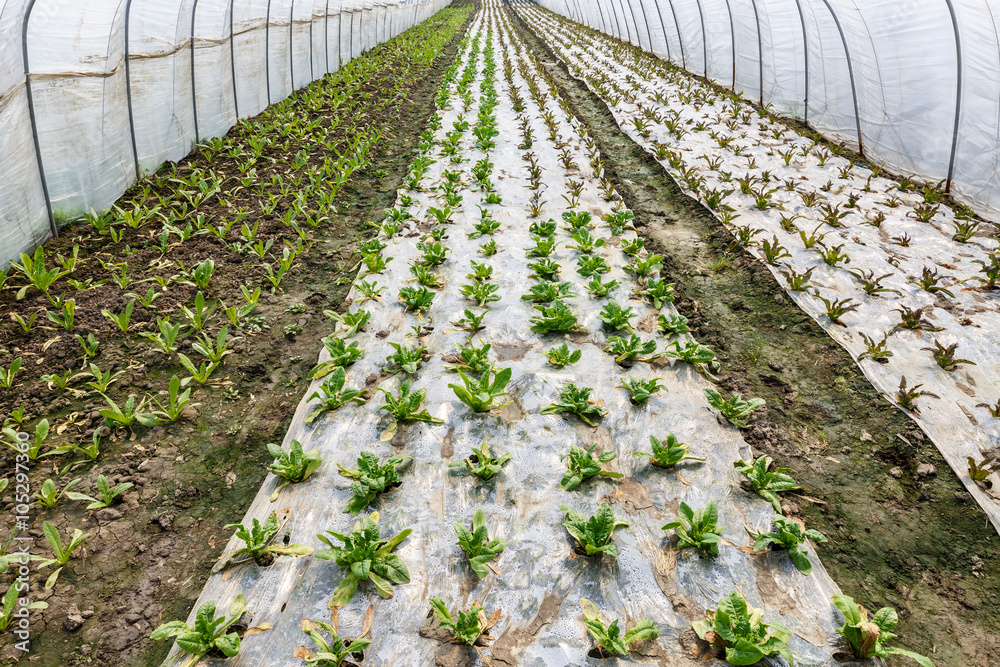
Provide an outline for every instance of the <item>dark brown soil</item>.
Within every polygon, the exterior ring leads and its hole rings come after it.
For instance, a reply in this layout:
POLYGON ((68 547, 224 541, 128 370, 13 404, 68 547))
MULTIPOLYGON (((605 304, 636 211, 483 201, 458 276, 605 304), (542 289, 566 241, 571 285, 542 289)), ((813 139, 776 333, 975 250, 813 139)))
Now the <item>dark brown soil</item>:
MULTIPOLYGON (((24 405, 26 430, 33 432, 36 421, 46 416, 54 428, 42 450, 74 443, 87 446, 95 429, 104 435, 98 461, 69 466, 80 454, 37 459, 30 474, 33 493, 51 476, 61 490, 71 479, 82 479, 72 490, 96 495, 95 478, 103 473, 113 485, 130 482, 134 485, 115 506, 93 512, 84 510, 85 503, 61 499, 53 509, 31 508, 32 553, 47 557, 51 553, 40 532, 43 521, 54 523, 65 540, 75 527, 90 535, 49 592, 41 589, 49 567, 32 586, 32 599, 47 601, 49 609, 32 613, 30 654, 24 655, 12 645, 10 632, 3 634, 0 656, 4 664, 142 666, 160 664, 170 643, 150 641, 150 631, 164 621, 185 618, 231 533, 222 526, 240 521, 261 484, 271 459, 264 444, 281 441, 295 407, 309 384, 306 376, 321 348, 320 339, 334 328, 322 311, 342 311, 356 268, 356 248, 370 233, 368 224, 390 205, 433 107, 433 98, 465 30, 445 23, 450 15, 468 22, 472 5, 464 2, 443 11, 424 25, 446 43, 433 63, 415 62, 395 39, 353 62, 363 73, 356 85, 335 74, 310 86, 342 87, 343 105, 309 109, 297 96, 267 110, 261 118, 286 110, 335 129, 325 136, 341 152, 352 137, 381 128, 381 138, 368 155, 369 161, 340 191, 329 219, 314 228, 302 223, 311 244, 273 295, 260 260, 252 254, 242 256, 211 234, 198 235, 174 246, 161 258, 158 223, 126 232, 117 244, 85 223, 68 228, 44 246, 48 265, 78 244, 80 260, 70 278, 97 282, 111 277, 98 261, 125 262, 135 283, 124 290, 111 281, 88 291, 72 289, 63 278, 51 290, 77 300, 73 331, 58 330, 40 310, 56 311, 47 298, 32 287, 20 302, 11 288, 0 292, 0 366, 20 356, 25 364, 13 388, 0 390, 0 416, 24 405), (155 330, 157 314, 179 322, 181 305, 191 305, 197 288, 173 283, 164 290, 151 278, 174 274, 206 258, 214 258, 217 268, 206 295, 211 304, 243 305, 240 286, 263 288, 254 322, 229 334, 242 336, 205 387, 194 385, 193 406, 176 423, 111 432, 97 411, 106 407, 99 393, 82 396, 48 388, 40 375, 80 370, 82 353, 74 335, 93 333, 101 342, 94 362, 103 370, 124 371, 107 393, 121 405, 130 394, 157 396, 173 375, 188 376, 175 357, 149 351, 153 345, 138 332, 155 330), (135 303, 130 331, 123 335, 100 311, 124 312, 128 290, 143 295, 151 285, 163 293, 152 312, 135 303), (39 311, 37 326, 25 335, 9 313, 26 317, 39 311)), ((207 168, 226 178, 240 174, 235 161, 212 148, 205 148, 133 187, 118 204, 123 207, 170 193, 169 177, 207 168)), ((259 181, 296 170, 289 162, 304 145, 309 152, 307 166, 321 165, 330 152, 314 143, 286 143, 267 148, 256 169, 259 181)), ((284 242, 294 244, 298 235, 282 223, 286 200, 270 216, 253 213, 243 222, 259 223, 258 236, 275 241, 265 259, 275 266, 284 242)), ((261 196, 246 192, 226 204, 213 196, 174 225, 182 225, 203 214, 216 226, 238 206, 258 212, 261 196)), ((206 331, 212 338, 227 321, 220 305, 206 331)), ((13 449, 3 448, 4 470, 14 471, 13 449)), ((243 126, 232 129, 226 140, 239 144, 245 137, 243 126)), ((199 361, 187 336, 177 350, 199 361)), ((239 238, 239 223, 231 230, 228 241, 239 238)), ((87 390, 80 378, 73 386, 87 390)), ((13 502, 3 508, 13 515, 13 502)))
MULTIPOLYGON (((698 340, 716 348, 722 363, 721 384, 724 389, 767 399, 767 408, 758 413, 746 435, 756 454, 770 454, 780 465, 792 467, 804 491, 785 500, 786 511, 828 535, 830 542, 817 547, 827 569, 843 590, 871 610, 889 605, 901 612, 898 645, 926 654, 939 665, 993 665, 1000 650, 1000 554, 996 532, 935 448, 910 418, 889 404, 869 383, 846 352, 792 302, 762 264, 745 253, 729 253, 732 235, 708 212, 681 191, 659 164, 619 129, 605 104, 572 76, 537 36, 515 18, 530 46, 544 54, 548 72, 577 117, 587 124, 598 143, 610 177, 636 216, 637 227, 653 251, 664 256, 669 280, 677 283, 678 309, 687 317, 698 340), (735 258, 729 267, 717 272, 709 266, 728 254, 735 258), (936 473, 918 478, 917 465, 933 465, 936 473)), ((894 657, 889 664, 913 664, 894 657)))

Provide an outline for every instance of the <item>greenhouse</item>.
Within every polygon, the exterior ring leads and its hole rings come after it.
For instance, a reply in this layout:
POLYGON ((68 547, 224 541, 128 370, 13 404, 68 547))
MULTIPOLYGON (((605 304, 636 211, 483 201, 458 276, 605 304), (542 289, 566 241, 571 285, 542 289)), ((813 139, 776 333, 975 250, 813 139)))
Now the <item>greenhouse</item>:
POLYGON ((4 462, 0 548, 0 664, 45 666, 289 666, 882 665, 993 666, 1000 649, 1000 234, 1000 7, 983 0, 900 3, 835 0, 313 0, 81 0, 5 0, 0 9, 0 405, 4 462))

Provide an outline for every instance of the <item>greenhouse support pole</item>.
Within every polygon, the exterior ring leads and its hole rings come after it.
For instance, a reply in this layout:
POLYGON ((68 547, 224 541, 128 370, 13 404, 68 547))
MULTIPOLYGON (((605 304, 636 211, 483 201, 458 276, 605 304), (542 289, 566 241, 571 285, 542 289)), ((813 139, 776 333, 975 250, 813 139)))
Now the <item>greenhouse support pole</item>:
POLYGON ((314 61, 314 37, 313 26, 315 18, 314 13, 314 4, 310 11, 309 34, 309 50, 310 72, 310 76, 309 80, 310 82, 315 80, 315 73, 313 61, 314 61))
POLYGON ((808 127, 809 81, 809 68, 807 31, 804 16, 801 5, 801 0, 795 0, 799 15, 802 29, 803 41, 804 63, 804 117, 803 121, 808 127))
POLYGON ((126 82, 126 95, 132 151, 134 161, 135 177, 138 181, 140 171, 135 132, 134 115, 131 90, 130 61, 130 30, 129 32, 131 0, 126 0, 125 13, 124 38, 124 62, 126 82))
POLYGON ((600 0, 594 0, 595 4, 597 7, 599 15, 601 19, 602 28, 602 32, 607 35, 610 34, 607 23, 605 20, 603 8, 600 0))
POLYGON ((963 70, 961 40, 960 32, 956 12, 952 0, 946 0, 952 22, 955 39, 957 66, 955 113, 952 142, 945 192, 950 193, 955 166, 960 123, 961 103, 963 88, 963 70))
POLYGON ((665 26, 662 16, 662 11, 659 5, 659 0, 654 0, 654 5, 656 8, 658 16, 661 26, 661 31, 663 35, 667 50, 667 57, 669 61, 671 59, 669 41, 667 38, 665 26))
POLYGON ((267 102, 269 106, 271 103, 270 81, 269 70, 269 37, 271 0, 268 0, 266 11, 265 36, 265 74, 266 84, 267 102))
MULTIPOLYGON (((632 45, 632 37, 630 28, 627 22, 627 18, 624 11, 624 0, 619 0, 619 5, 622 10, 622 18, 625 23, 626 27, 626 32, 629 44, 632 45)), ((630 13, 631 11, 631 1, 630 3, 630 13)), ((633 22, 634 20, 634 13, 633 15, 633 22)))
POLYGON ((754 12, 755 18, 756 29, 758 40, 759 91, 759 103, 762 108, 764 104, 763 57, 762 36, 760 18, 756 0, 752 0, 752 7, 754 12))
POLYGON ((191 80, 192 107, 194 120, 195 144, 199 144, 200 136, 198 121, 198 115, 196 85, 195 74, 195 32, 196 12, 198 4, 198 0, 194 0, 192 4, 190 39, 191 80))
POLYGON ((325 10, 324 27, 325 57, 325 65, 326 73, 330 73, 329 56, 329 0, 326 0, 325 10))
POLYGON ((731 32, 732 69, 732 85, 731 87, 735 93, 736 75, 736 41, 734 23, 730 0, 725 0, 729 17, 731 32))
MULTIPOLYGON (((650 33, 649 29, 648 18, 645 13, 644 4, 643 0, 637 0, 644 20, 644 25, 647 38, 647 42, 649 43, 649 51, 652 52, 652 42, 650 33)), ((644 48, 641 43, 641 39, 637 34, 637 38, 640 39, 640 48, 644 48)), ((638 25, 637 27, 637 33, 638 31, 638 25)))
POLYGON ((614 36, 621 41, 623 37, 623 32, 621 29, 620 21, 618 17, 618 13, 614 6, 614 0, 608 0, 610 6, 614 15, 617 28, 617 34, 614 36))
POLYGON ((22 22, 22 54, 28 109, 37 164, 42 188, 49 220, 50 230, 54 238, 58 236, 58 230, 56 225, 50 196, 47 185, 40 148, 31 84, 28 51, 27 34, 30 16, 36 0, 29 0, 22 22))
POLYGON ((859 146, 859 154, 864 158, 864 152, 858 101, 852 61, 845 34, 838 16, 828 0, 822 0, 830 13, 835 23, 841 38, 847 60, 848 70, 851 86, 856 122, 856 128, 859 146))
MULTIPOLYGON (((638 47, 642 50, 642 44, 638 24, 634 12, 634 7, 633 9, 634 2, 631 1, 628 3, 629 7, 630 13, 633 19, 633 22, 636 26, 637 30, 636 39, 638 43, 638 47)), ((639 1, 641 7, 641 0, 637 0, 639 1)), ((630 42, 631 40, 631 34, 630 36, 630 42)))
POLYGON ((235 41, 234 18, 234 0, 230 0, 229 5, 230 39, 230 60, 232 80, 234 100, 234 109, 237 123, 239 119, 238 97, 237 90, 237 80, 235 62, 235 41))
POLYGON ((704 72, 705 79, 708 79, 707 66, 707 36, 704 15, 701 0, 696 0, 696 2, 698 9, 700 21, 703 40, 703 50, 704 72))
POLYGON ((288 43, 289 47, 289 59, 290 81, 290 94, 295 91, 294 70, 294 47, 293 43, 294 27, 294 0, 291 0, 290 7, 289 22, 289 39, 288 43))
POLYGON ((686 60, 685 51, 676 12, 673 4, 673 0, 668 0, 669 5, 671 10, 679 42, 681 52, 682 68, 686 70, 686 60))

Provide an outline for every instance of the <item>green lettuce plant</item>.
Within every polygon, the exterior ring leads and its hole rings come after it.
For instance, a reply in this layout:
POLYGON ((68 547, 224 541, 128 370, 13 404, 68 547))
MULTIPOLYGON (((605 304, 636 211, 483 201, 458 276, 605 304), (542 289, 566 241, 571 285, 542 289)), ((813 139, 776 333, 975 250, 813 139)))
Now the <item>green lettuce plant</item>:
POLYGON ((724 654, 726 662, 733 665, 754 665, 766 656, 780 655, 793 667, 794 659, 788 644, 791 634, 785 626, 778 621, 768 622, 763 621, 764 610, 749 607, 742 593, 735 592, 720 600, 717 610, 709 611, 705 619, 693 622, 692 626, 699 638, 710 643, 724 654))
POLYGON ((568 382, 562 388, 559 401, 541 409, 539 414, 556 414, 562 412, 574 413, 583 421, 590 426, 597 426, 596 421, 604 417, 606 412, 601 405, 589 399, 593 388, 577 387, 574 383, 568 382))
POLYGON ((581 598, 580 603, 585 616, 584 624, 588 633, 595 642, 597 657, 604 658, 628 654, 631 644, 659 637, 660 632, 651 619, 642 619, 622 634, 617 619, 606 625, 595 605, 589 599, 581 598))
POLYGON ((487 528, 485 515, 481 509, 477 509, 473 516, 471 530, 459 521, 454 522, 454 526, 458 539, 458 544, 464 552, 472 569, 480 579, 486 578, 491 570, 495 573, 499 574, 490 562, 497 558, 506 548, 507 544, 505 540, 498 538, 490 539, 487 528))
POLYGON ((563 525, 578 544, 578 550, 588 556, 593 556, 606 554, 616 559, 618 555, 617 547, 611 540, 615 530, 629 526, 627 521, 615 518, 613 511, 608 504, 602 503, 598 508, 595 516, 587 517, 565 505, 560 505, 560 511, 567 515, 563 525))
POLYGON ((718 545, 722 540, 722 528, 717 525, 718 519, 718 510, 714 501, 710 499, 703 509, 694 510, 684 502, 680 503, 679 509, 680 519, 662 526, 663 531, 673 529, 678 539, 678 548, 693 547, 706 554, 719 555, 718 545))
POLYGON ((410 580, 408 570, 400 557, 392 552, 413 530, 408 528, 388 539, 383 539, 378 528, 379 513, 375 512, 356 523, 352 532, 346 535, 331 530, 316 537, 329 548, 316 551, 314 557, 334 561, 339 567, 347 569, 347 573, 335 590, 330 601, 330 607, 342 607, 347 605, 353 597, 361 581, 370 580, 381 598, 390 599, 393 595, 392 584, 407 584, 410 580), (335 546, 331 539, 339 540, 344 546, 335 546))
POLYGON ((391 490, 400 483, 399 471, 413 461, 412 457, 400 455, 391 456, 385 463, 381 463, 378 455, 371 452, 361 452, 357 462, 357 469, 348 469, 338 464, 339 471, 342 476, 352 479, 351 489, 353 496, 343 507, 343 511, 356 515, 368 507, 375 499, 378 494, 391 490))
POLYGON ((559 459, 566 460, 568 469, 560 482, 560 488, 566 492, 577 487, 584 481, 592 477, 597 476, 612 478, 621 478, 625 476, 621 473, 601 469, 603 465, 615 459, 616 453, 607 449, 597 456, 592 453, 597 446, 595 442, 588 450, 578 446, 571 446, 570 451, 559 459))
POLYGON ((271 502, 275 501, 280 490, 289 484, 307 481, 311 475, 322 465, 323 460, 319 455, 319 449, 304 451, 300 442, 293 438, 290 443, 290 448, 287 452, 278 445, 273 443, 267 443, 268 452, 275 458, 268 468, 275 476, 286 480, 277 487, 270 497, 271 502))
POLYGON ((239 654, 241 644, 239 635, 235 632, 228 632, 231 627, 236 624, 248 609, 243 594, 237 596, 228 611, 228 616, 215 617, 216 603, 212 601, 203 604, 196 613, 195 625, 191 626, 183 621, 172 621, 162 624, 152 632, 151 638, 155 640, 173 639, 182 652, 167 658, 159 667, 195 667, 209 651, 218 650, 228 659, 239 654), (186 653, 188 657, 183 662, 177 663, 186 653))
POLYGON ((832 601, 845 617, 844 625, 837 629, 837 633, 845 637, 855 658, 864 659, 877 657, 884 658, 894 655, 909 657, 923 667, 934 667, 932 661, 924 656, 908 650, 887 646, 886 643, 897 636, 891 632, 898 624, 898 615, 892 608, 882 607, 869 622, 867 610, 856 603, 854 599, 846 595, 839 594, 833 596, 832 601))
POLYGON ((808 552, 805 548, 806 539, 810 538, 817 542, 826 542, 827 538, 817 530, 811 529, 806 529, 796 521, 777 515, 773 520, 773 531, 756 535, 754 549, 758 551, 770 548, 781 550, 787 550, 796 568, 804 575, 810 574, 812 565, 808 557, 808 552))

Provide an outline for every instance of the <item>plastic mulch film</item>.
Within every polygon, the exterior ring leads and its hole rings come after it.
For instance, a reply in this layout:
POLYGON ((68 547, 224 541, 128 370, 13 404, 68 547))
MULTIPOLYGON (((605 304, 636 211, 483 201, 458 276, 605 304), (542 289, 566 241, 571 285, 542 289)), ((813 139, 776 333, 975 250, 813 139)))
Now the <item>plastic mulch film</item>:
POLYGON ((934 181, 947 180, 955 197, 996 222, 1000 217, 1000 7, 986 0, 900 3, 887 0, 585 0, 539 0, 544 7, 665 58, 695 74, 703 76, 804 122, 835 140, 863 149, 864 156, 897 172, 934 181))
POLYGON ((0 201, 0 266, 41 243, 64 221, 111 205, 140 174, 153 171, 166 161, 182 159, 197 143, 226 133, 239 118, 251 116, 372 47, 426 19, 449 2, 442 0, 365 3, 349 0, 181 0, 84 0, 70 4, 48 0, 4 0, 0 5, 0 201))
POLYGON ((740 110, 690 77, 660 68, 655 74, 640 62, 610 53, 614 45, 595 35, 567 37, 571 28, 527 5, 519 5, 527 19, 595 93, 598 79, 632 89, 628 76, 643 82, 633 103, 622 99, 609 106, 623 130, 655 156, 662 146, 660 162, 680 185, 718 215, 732 216, 728 226, 737 236, 749 234, 754 253, 768 263, 764 242, 781 245, 768 267, 791 297, 855 358, 868 379, 896 404, 903 377, 907 388, 932 393, 916 399, 915 421, 931 438, 995 526, 1000 530, 1000 495, 979 486, 967 475, 967 456, 977 460, 1000 453, 1000 420, 992 416, 1000 400, 1000 303, 997 292, 979 288, 998 248, 989 225, 963 219, 945 204, 927 204, 927 191, 903 192, 894 181, 875 176, 869 169, 854 165, 745 107, 740 110), (634 123, 646 117, 639 104, 660 114, 684 130, 678 138, 661 122, 639 131, 634 123), (936 362, 937 343, 946 348, 957 343, 953 358, 973 362, 954 366, 936 362), (834 323, 827 313, 837 301, 850 308, 834 323), (694 106, 679 99, 700 90, 706 96, 694 106), (884 342, 884 358, 868 350, 884 342), (906 326, 903 314, 919 310, 917 315, 906 326), (808 273, 808 278, 796 288, 793 281, 808 273))
MULTIPOLYGON (((490 614, 502 608, 491 649, 493 664, 546 665, 599 664, 586 657, 592 646, 582 623, 581 598, 592 600, 607 620, 618 618, 628 626, 650 617, 662 632, 659 638, 634 647, 632 664, 698 664, 676 639, 724 596, 738 590, 771 621, 779 619, 790 627, 796 665, 831 665, 840 617, 829 600, 838 590, 809 546, 814 568, 808 577, 797 572, 785 553, 750 554, 748 530, 767 531, 775 512, 767 502, 741 488, 732 462, 752 456, 749 445, 707 405, 702 389, 711 386, 691 365, 664 359, 623 368, 604 349, 609 337, 597 315, 610 300, 635 309, 635 332, 662 351, 671 339, 655 331, 656 315, 677 315, 668 303, 660 311, 638 296, 620 244, 637 238, 631 227, 616 237, 600 219, 616 207, 601 197, 578 121, 563 112, 539 75, 539 69, 498 3, 488 2, 469 30, 479 47, 473 91, 478 100, 487 40, 493 45, 498 98, 496 147, 484 155, 470 128, 455 129, 462 119, 474 124, 480 107, 474 103, 466 110, 452 85, 450 106, 443 110, 421 189, 404 191, 393 216, 402 219, 400 231, 390 238, 381 232, 385 270, 358 278, 386 288, 380 301, 364 300, 355 283, 352 310, 367 309, 372 318, 354 337, 366 355, 348 368, 348 387, 368 387, 371 397, 365 405, 348 404, 305 423, 318 402, 302 400, 283 443, 318 449, 325 462, 307 482, 286 486, 270 501, 281 480, 269 475, 242 523, 266 519, 271 511, 287 511, 288 520, 276 541, 321 546, 314 537, 323 530, 347 533, 357 519, 341 509, 351 497, 350 480, 337 475, 337 464, 352 468, 360 452, 414 457, 397 489, 378 498, 368 509, 379 511, 382 536, 414 529, 395 551, 408 567, 410 583, 394 586, 392 599, 380 599, 367 582, 339 613, 342 634, 357 637, 366 608, 374 603, 374 621, 365 666, 449 664, 456 646, 441 643, 428 629, 429 597, 440 596, 451 610, 479 600, 490 614), (526 250, 536 244, 528 226, 552 218, 559 223, 553 255, 574 294, 566 299, 584 330, 576 334, 537 334, 531 330, 532 303, 521 298, 533 283, 526 250), (489 344, 491 361, 512 370, 509 405, 496 413, 472 413, 447 386, 461 381, 446 365, 471 335, 454 324, 468 311, 484 313, 483 329, 471 336, 473 345, 489 344), (393 344, 426 347, 428 354, 416 371, 413 388, 428 391, 423 406, 443 424, 414 423, 393 436, 381 388, 395 396, 403 377, 385 372, 393 344), (560 504, 591 516, 602 501, 630 526, 614 534, 619 558, 585 558, 573 554, 560 504), (710 500, 717 502, 725 544, 716 558, 674 548, 661 527, 675 518, 680 501, 701 508, 710 500), (602 283, 619 282, 606 298, 592 298, 577 268, 578 253, 560 216, 578 196, 575 211, 592 213, 593 234, 607 243, 593 252, 608 264, 602 283), (417 286, 410 268, 423 259, 420 243, 435 229, 444 229, 447 260, 432 269, 443 280, 423 318, 407 312, 396 298, 402 286, 417 286), (476 509, 484 510, 491 537, 505 538, 508 547, 494 563, 500 574, 477 580, 457 545, 453 523, 469 524, 476 509), (567 466, 561 458, 575 445, 616 453, 608 467, 624 474, 622 479, 591 480, 568 492, 558 486, 567 466), (542 414, 569 381, 589 389, 608 413, 594 429, 568 414, 542 414), (693 455, 708 457, 704 463, 682 463, 673 471, 655 468, 634 453, 648 451, 650 434, 665 439, 669 431, 690 444, 693 455), (450 467, 486 441, 494 457, 510 452, 512 460, 488 483, 450 467), (489 265, 498 300, 485 310, 469 302, 460 292, 474 261, 489 265), (521 130, 501 70, 507 57, 535 140, 530 148, 519 148, 521 130), (628 377, 662 379, 664 387, 643 406, 633 405, 621 384, 628 377), (544 209, 539 217, 529 219, 528 154, 542 170, 544 209), (491 184, 503 204, 488 204, 471 171, 486 158, 492 162, 491 184), (549 364, 543 352, 564 342, 583 357, 561 370, 549 364), (444 215, 445 180, 461 198, 446 225, 433 225, 431 206, 444 215), (474 238, 483 207, 500 225, 495 232, 474 238), (527 98, 526 72, 535 81, 546 109, 527 98), (495 241, 498 252, 487 257, 479 246, 495 241)), ((293 665, 298 647, 314 648, 300 628, 301 618, 327 619, 329 598, 345 573, 333 563, 313 557, 279 557, 269 568, 251 564, 210 577, 195 607, 214 599, 222 610, 240 593, 246 595, 252 624, 273 623, 273 629, 246 639, 232 665, 293 665)), ((234 538, 223 551, 228 556, 243 544, 234 538)), ((468 44, 459 57, 463 68, 474 48, 468 44)))

